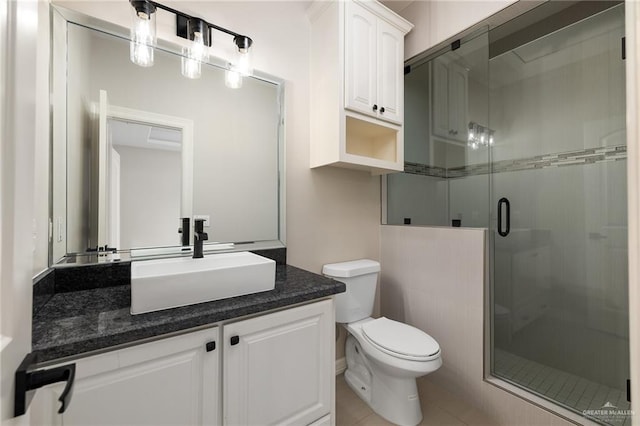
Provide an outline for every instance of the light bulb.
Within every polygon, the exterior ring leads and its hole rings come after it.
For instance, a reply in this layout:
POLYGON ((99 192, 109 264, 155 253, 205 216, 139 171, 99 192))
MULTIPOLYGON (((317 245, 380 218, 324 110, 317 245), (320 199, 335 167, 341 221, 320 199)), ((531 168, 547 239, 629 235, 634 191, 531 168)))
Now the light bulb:
POLYGON ((204 43, 203 34, 197 31, 194 35, 194 39, 190 46, 183 48, 182 67, 182 75, 188 78, 195 79, 200 78, 201 72, 201 63, 208 60, 208 51, 207 47, 204 43))
POLYGON ((154 60, 154 51, 153 47, 144 44, 136 43, 132 41, 130 43, 130 60, 135 64, 144 67, 149 67, 153 66, 154 60))
POLYGON ((234 69, 227 69, 225 72, 225 85, 230 88, 237 89, 242 87, 243 79, 242 75, 234 69))
POLYGON ((201 75, 201 63, 195 59, 182 56, 182 76, 192 79, 198 79, 201 75))
POLYGON ((244 36, 236 36, 234 39, 234 43, 236 44, 237 48, 234 61, 234 67, 237 72, 244 76, 249 76, 253 75, 253 70, 251 57, 250 48, 252 44, 252 40, 248 37, 244 36))
POLYGON ((139 66, 148 67, 152 66, 154 62, 154 48, 156 44, 156 29, 155 6, 145 1, 132 1, 132 20, 130 50, 130 60, 139 66))
POLYGON ((237 58, 236 67, 238 71, 244 76, 251 76, 253 73, 251 62, 251 58, 248 49, 239 49, 236 58, 237 58))

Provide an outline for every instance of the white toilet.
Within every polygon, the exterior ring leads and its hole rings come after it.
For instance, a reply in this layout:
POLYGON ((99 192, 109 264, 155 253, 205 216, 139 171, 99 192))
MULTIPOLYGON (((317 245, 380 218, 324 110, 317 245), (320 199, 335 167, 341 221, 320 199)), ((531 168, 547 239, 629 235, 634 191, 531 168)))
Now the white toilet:
POLYGON ((371 317, 373 307, 380 264, 372 260, 363 259, 353 261, 323 265, 323 274, 346 284, 346 292, 336 295, 336 321, 343 324, 349 333, 346 343, 347 369, 345 373, 346 382, 375 412, 389 421, 402 426, 415 426, 422 420, 422 415, 416 382, 416 378, 437 370, 442 364, 440 346, 431 336, 412 326, 382 317, 377 319, 371 317))

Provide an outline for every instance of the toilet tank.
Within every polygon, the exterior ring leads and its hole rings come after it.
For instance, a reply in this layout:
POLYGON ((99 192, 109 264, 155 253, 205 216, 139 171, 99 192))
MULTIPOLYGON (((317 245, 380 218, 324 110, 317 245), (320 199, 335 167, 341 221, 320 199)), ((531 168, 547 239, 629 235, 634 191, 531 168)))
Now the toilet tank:
POLYGON ((377 277, 380 270, 380 264, 375 261, 367 259, 351 261, 324 265, 322 271, 325 276, 330 277, 345 284, 346 288, 345 293, 340 293, 335 296, 336 306, 336 322, 341 323, 349 323, 364 319, 372 315, 376 291, 377 277))

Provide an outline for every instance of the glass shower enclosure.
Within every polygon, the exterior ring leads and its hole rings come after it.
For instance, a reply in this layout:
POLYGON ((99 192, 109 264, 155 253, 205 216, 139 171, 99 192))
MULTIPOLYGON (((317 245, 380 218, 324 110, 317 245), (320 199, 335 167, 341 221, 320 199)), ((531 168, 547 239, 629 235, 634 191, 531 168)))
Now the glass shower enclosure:
MULTIPOLYGON (((495 143, 491 149, 492 237, 492 316, 493 324, 492 373, 579 413, 609 424, 624 424, 632 419, 624 413, 630 408, 626 396, 626 381, 629 376, 625 101, 625 76, 621 45, 624 34, 624 5, 618 5, 526 42, 513 46, 497 38, 490 53, 490 122, 495 131, 495 143)), ((571 16, 570 9, 558 12, 555 16, 571 16)))
POLYGON ((489 229, 489 283, 490 351, 489 374, 600 424, 631 425, 626 389, 629 376, 626 167, 624 36, 624 4, 612 2, 549 2, 501 26, 471 36, 437 54, 411 64, 405 77, 405 173, 386 176, 387 224, 481 227, 489 229))

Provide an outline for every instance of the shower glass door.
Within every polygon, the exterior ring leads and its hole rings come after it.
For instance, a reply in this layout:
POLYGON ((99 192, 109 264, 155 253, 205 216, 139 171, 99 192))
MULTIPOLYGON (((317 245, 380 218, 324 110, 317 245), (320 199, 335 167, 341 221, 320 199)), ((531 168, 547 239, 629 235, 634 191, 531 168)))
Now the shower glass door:
POLYGON ((587 5, 556 2, 554 13, 538 23, 532 14, 517 33, 498 27, 490 33, 489 88, 489 128, 491 159, 491 258, 492 374, 584 416, 604 424, 631 424, 625 384, 629 376, 625 98, 625 75, 621 47, 624 34, 624 8, 622 4, 602 10, 587 12, 587 5))

